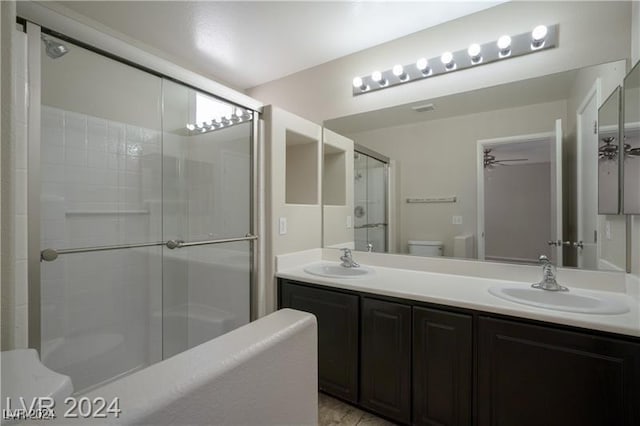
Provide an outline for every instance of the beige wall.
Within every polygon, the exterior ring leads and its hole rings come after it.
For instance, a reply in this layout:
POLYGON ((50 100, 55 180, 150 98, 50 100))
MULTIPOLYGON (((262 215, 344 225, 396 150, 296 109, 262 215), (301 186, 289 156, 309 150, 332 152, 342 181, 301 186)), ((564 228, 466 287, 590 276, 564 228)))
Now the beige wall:
POLYGON ((392 127, 349 135, 356 143, 370 148, 396 161, 399 166, 401 186, 396 198, 400 232, 400 250, 407 252, 407 240, 437 240, 445 242, 444 256, 453 256, 453 236, 470 233, 477 236, 476 153, 478 140, 554 131, 555 119, 566 117, 566 101, 547 103, 422 122, 404 126, 392 127), (457 203, 429 204, 408 204, 404 202, 407 197, 422 197, 457 196, 457 203), (463 216, 463 225, 452 225, 452 215, 463 216))
POLYGON ((321 229, 322 211, 320 202, 321 180, 320 160, 322 152, 322 129, 319 125, 272 106, 266 106, 263 117, 265 126, 264 136, 265 186, 266 190, 264 195, 266 202, 265 225, 263 238, 265 242, 265 284, 263 290, 262 304, 259 308, 260 316, 276 310, 275 255, 321 247, 322 241, 321 229), (312 187, 307 190, 318 195, 315 201, 308 204, 290 204, 286 202, 287 181, 287 145, 299 143, 295 135, 302 136, 303 141, 315 141, 315 159, 317 163, 314 169, 315 176, 309 176, 307 181, 312 187), (279 218, 286 218, 288 225, 286 235, 279 235, 279 218))
POLYGON ((317 122, 324 120, 416 101, 438 97, 578 68, 628 57, 630 49, 630 2, 523 2, 507 3, 365 50, 248 90, 249 95, 266 103, 270 103, 317 122), (446 75, 355 97, 351 94, 351 81, 354 76, 367 74, 376 69, 386 69, 397 63, 412 63, 418 56, 434 57, 446 50, 463 48, 473 42, 484 42, 493 40, 502 33, 515 34, 527 31, 540 23, 560 24, 559 47, 541 53, 446 75))
POLYGON ((325 128, 323 132, 324 153, 323 175, 323 247, 354 248, 354 230, 353 226, 354 220, 353 214, 354 208, 354 164, 353 160, 354 148, 353 141, 325 128), (330 198, 334 198, 333 202, 326 201, 330 198))
MULTIPOLYGON (((574 80, 567 103, 567 121, 565 125, 565 130, 563 152, 563 187, 564 239, 570 241, 577 241, 577 230, 575 226, 577 222, 577 170, 576 166, 577 158, 577 111, 598 79, 600 79, 600 96, 599 103, 604 102, 617 86, 622 83, 626 70, 626 59, 581 69, 574 80)), ((611 224, 613 238, 605 242, 601 239, 605 252, 601 256, 612 261, 619 258, 617 245, 624 246, 625 232, 625 220, 623 216, 604 216, 599 220, 600 226, 599 235, 604 235, 602 227, 607 219, 611 224)), ((564 252, 566 265, 577 265, 577 252, 571 248, 565 248, 564 252)), ((623 263, 617 260, 616 265, 623 263)))

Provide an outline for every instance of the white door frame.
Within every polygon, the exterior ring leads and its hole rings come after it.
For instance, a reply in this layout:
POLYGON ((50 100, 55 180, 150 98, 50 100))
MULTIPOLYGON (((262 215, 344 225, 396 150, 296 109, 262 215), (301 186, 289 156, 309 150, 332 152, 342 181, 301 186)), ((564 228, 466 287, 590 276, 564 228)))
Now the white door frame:
POLYGON ((491 139, 477 140, 477 231, 476 246, 478 260, 485 260, 485 217, 484 210, 485 206, 484 199, 484 150, 486 146, 493 146, 503 144, 510 144, 527 143, 536 141, 549 139, 550 140, 555 138, 555 132, 548 132, 532 134, 511 136, 491 139))
MULTIPOLYGON (((576 191, 577 195, 576 204, 576 214, 577 218, 576 225, 576 238, 577 242, 585 240, 582 234, 583 219, 580 210, 583 200, 582 191, 583 193, 583 183, 582 179, 583 175, 582 164, 583 146, 582 141, 583 137, 582 132, 582 116, 590 102, 595 96, 596 108, 596 116, 602 102, 601 87, 602 85, 600 76, 598 77, 585 97, 580 104, 576 112, 576 191)), ((600 259, 601 255, 600 251, 601 249, 600 236, 598 236, 597 247, 597 259, 600 259)), ((582 267, 581 263, 580 251, 578 251, 577 259, 579 268, 582 267)))

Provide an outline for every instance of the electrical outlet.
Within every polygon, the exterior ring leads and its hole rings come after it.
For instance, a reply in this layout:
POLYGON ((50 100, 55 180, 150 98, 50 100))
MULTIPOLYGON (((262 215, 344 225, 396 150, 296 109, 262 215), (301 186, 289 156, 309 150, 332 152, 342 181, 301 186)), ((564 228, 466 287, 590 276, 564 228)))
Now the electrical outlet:
POLYGON ((280 217, 279 220, 279 234, 282 235, 286 235, 287 233, 287 218, 285 217, 280 217))
POLYGON ((611 228, 611 223, 610 221, 606 221, 605 224, 605 235, 607 240, 611 240, 612 239, 611 228))
POLYGON ((352 228, 352 216, 350 215, 349 214, 346 218, 346 228, 348 229, 352 228))
POLYGON ((457 225, 461 225, 463 223, 462 216, 452 216, 452 224, 457 225))

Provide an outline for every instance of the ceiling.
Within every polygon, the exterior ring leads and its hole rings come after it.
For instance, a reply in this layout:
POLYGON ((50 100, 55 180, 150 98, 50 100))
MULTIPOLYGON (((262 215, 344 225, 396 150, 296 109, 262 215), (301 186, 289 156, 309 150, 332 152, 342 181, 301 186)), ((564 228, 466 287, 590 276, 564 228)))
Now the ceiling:
POLYGON ((401 105, 325 121, 324 125, 335 132, 345 135, 352 135, 356 133, 378 129, 452 117, 542 103, 557 101, 569 98, 569 93, 577 74, 577 70, 569 71, 468 92, 401 105), (434 109, 426 112, 417 112, 412 108, 432 104, 434 109))
POLYGON ((268 1, 248 2, 224 1, 218 2, 196 1, 60 1, 54 8, 71 15, 80 14, 112 30, 112 34, 139 41, 156 53, 195 71, 238 89, 247 89, 406 35, 495 6, 506 0, 476 1, 422 1, 406 2, 398 1, 274 2, 268 1))

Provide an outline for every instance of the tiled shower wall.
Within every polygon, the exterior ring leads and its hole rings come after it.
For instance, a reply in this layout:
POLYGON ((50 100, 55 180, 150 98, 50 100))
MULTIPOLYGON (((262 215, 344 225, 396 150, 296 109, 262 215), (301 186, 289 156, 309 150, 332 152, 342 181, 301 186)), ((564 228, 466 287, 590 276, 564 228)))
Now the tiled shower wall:
MULTIPOLYGON (((42 105, 41 171, 42 177, 41 210, 41 248, 76 248, 133 243, 158 242, 162 237, 161 208, 161 132, 89 116, 42 105)), ((161 359, 161 247, 151 247, 100 252, 61 255, 56 261, 43 263, 41 283, 43 362, 55 370, 71 376, 77 391, 161 359)))
POLYGON ((14 87, 14 139, 11 152, 11 174, 14 180, 12 187, 12 197, 14 204, 14 219, 13 234, 15 263, 14 278, 14 334, 13 344, 15 348, 26 348, 28 344, 28 319, 27 298, 28 293, 27 270, 27 101, 26 34, 17 30, 14 35, 14 60, 13 65, 14 87))

